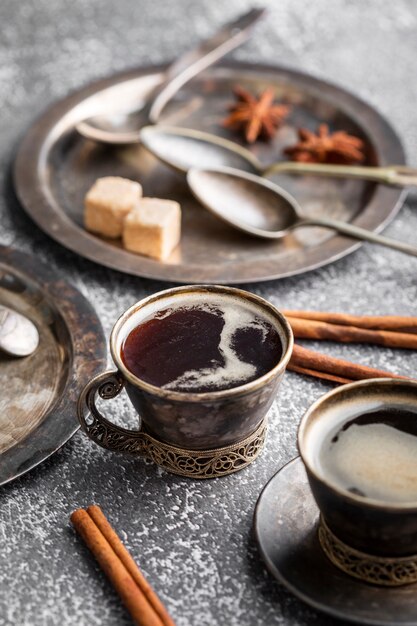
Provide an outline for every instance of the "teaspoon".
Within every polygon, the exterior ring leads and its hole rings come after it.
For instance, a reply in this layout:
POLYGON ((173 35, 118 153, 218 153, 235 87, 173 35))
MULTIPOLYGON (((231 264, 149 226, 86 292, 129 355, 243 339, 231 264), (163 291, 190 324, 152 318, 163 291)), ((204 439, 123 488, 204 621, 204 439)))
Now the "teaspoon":
POLYGON ((78 123, 76 129, 79 133, 89 139, 108 144, 121 145, 140 142, 139 135, 140 128, 149 123, 155 124, 168 101, 176 94, 183 85, 248 39, 251 27, 264 13, 264 8, 254 8, 237 19, 225 25, 210 38, 202 42, 196 47, 180 56, 168 69, 165 74, 165 78, 143 103, 141 107, 136 103, 133 109, 112 114, 96 115, 78 123))
POLYGON ((317 226, 329 228, 354 238, 386 246, 417 257, 417 248, 413 246, 380 235, 349 223, 328 218, 304 217, 301 208, 293 196, 274 183, 261 177, 234 169, 225 167, 217 170, 190 169, 187 175, 187 182, 192 192, 205 208, 232 226, 242 231, 261 238, 270 239, 280 239, 298 227, 317 226))
POLYGON ((401 186, 417 185, 417 169, 404 166, 387 166, 383 167, 361 166, 353 166, 307 163, 284 161, 268 165, 264 165, 246 148, 230 140, 208 133, 192 129, 162 126, 148 126, 142 129, 140 136, 142 144, 155 156, 167 165, 180 172, 185 173, 193 167, 204 169, 221 167, 226 166, 264 176, 268 176, 274 173, 282 173, 300 175, 308 174, 323 176, 360 179, 401 186))
POLYGON ((35 325, 25 316, 7 307, 0 305, 0 350, 12 356, 21 357, 30 355, 35 351, 39 343, 39 334, 35 325))

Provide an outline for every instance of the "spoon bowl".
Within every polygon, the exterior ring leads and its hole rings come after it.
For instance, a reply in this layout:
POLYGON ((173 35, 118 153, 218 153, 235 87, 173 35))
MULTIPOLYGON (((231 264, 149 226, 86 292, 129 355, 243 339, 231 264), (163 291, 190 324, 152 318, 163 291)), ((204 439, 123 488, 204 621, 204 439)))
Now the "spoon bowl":
POLYGON ((143 146, 159 160, 180 173, 186 174, 191 168, 202 169, 216 169, 226 167, 257 174, 261 167, 255 156, 248 150, 229 140, 197 130, 158 125, 144 127, 140 133, 140 139, 143 146))
POLYGON ((274 183, 256 175, 225 167, 220 169, 205 170, 193 168, 187 173, 187 182, 193 194, 205 208, 235 228, 254 236, 267 239, 280 239, 296 228, 308 226, 319 226, 329 228, 354 238, 386 246, 413 256, 417 256, 417 247, 391 239, 346 222, 326 218, 304 217, 301 208, 293 196, 274 183))
POLYGON ((35 325, 25 316, 7 307, 0 305, 0 350, 11 356, 20 357, 28 356, 34 352, 38 346, 39 342, 39 334, 35 325))
POLYGON ((231 168, 223 168, 219 170, 200 170, 193 168, 187 173, 187 182, 193 194, 205 208, 227 223, 242 231, 258 237, 270 239, 278 239, 284 237, 299 219, 300 209, 294 198, 280 187, 253 174, 239 172, 231 168), (258 183, 262 179, 262 186, 258 183))
POLYGON ((148 117, 143 109, 135 109, 134 111, 128 112, 118 112, 93 116, 77 124, 77 131, 86 138, 102 143, 117 145, 124 145, 139 142, 139 129, 148 123, 148 117))

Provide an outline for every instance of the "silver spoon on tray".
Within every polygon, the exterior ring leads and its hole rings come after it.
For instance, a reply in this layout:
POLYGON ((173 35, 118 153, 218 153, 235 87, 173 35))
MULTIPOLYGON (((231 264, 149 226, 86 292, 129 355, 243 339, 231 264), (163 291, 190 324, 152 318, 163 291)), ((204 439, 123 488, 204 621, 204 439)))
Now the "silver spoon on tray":
POLYGON ((39 334, 35 325, 25 316, 0 304, 0 350, 11 356, 21 357, 30 355, 35 351, 39 343, 39 334))
POLYGON ((404 166, 386 166, 382 167, 304 163, 288 161, 278 162, 265 166, 246 148, 230 140, 205 132, 191 129, 166 126, 149 126, 142 129, 140 136, 142 144, 155 156, 161 161, 178 171, 185 173, 193 167, 204 169, 209 168, 230 167, 267 177, 274 173, 280 173, 300 175, 308 174, 322 176, 362 179, 392 185, 404 186, 417 185, 417 169, 404 166))
POLYGON ((178 92, 181 87, 195 76, 210 66, 249 38, 251 28, 264 12, 264 8, 254 8, 237 19, 225 25, 211 37, 201 43, 196 47, 180 56, 166 71, 165 78, 150 95, 140 108, 136 101, 131 110, 119 111, 113 114, 96 115, 78 123, 76 129, 79 133, 87 138, 103 143, 121 145, 139 142, 139 130, 145 125, 150 123, 155 124, 168 101, 178 92))
POLYGON ((303 217, 302 209, 293 196, 274 183, 261 177, 234 169, 225 167, 220 169, 191 169, 187 174, 187 182, 192 192, 205 208, 235 228, 254 236, 267 239, 280 239, 297 228, 309 226, 317 226, 329 228, 354 238, 386 246, 404 253, 417 257, 417 247, 388 238, 349 223, 328 218, 303 217))

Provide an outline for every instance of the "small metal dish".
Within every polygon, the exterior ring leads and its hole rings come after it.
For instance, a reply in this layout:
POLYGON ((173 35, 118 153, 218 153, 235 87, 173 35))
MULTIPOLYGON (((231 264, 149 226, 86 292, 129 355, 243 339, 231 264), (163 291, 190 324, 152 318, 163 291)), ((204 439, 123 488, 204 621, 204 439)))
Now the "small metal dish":
POLYGON ((0 352, 0 379, 2 383, 0 398, 0 485, 15 479, 43 461, 55 452, 77 431, 79 426, 76 417, 76 401, 85 382, 102 370, 106 363, 106 343, 101 325, 92 307, 77 290, 32 257, 9 248, 0 246, 0 303, 21 313, 35 322, 40 338, 38 348, 31 355, 17 359, 0 352))

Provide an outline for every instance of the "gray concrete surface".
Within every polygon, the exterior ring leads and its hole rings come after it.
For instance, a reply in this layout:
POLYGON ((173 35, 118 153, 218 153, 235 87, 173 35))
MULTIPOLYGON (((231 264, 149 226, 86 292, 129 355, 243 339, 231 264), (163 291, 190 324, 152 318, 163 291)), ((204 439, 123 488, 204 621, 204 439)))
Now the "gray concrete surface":
MULTIPOLYGON (((211 482, 194 482, 167 475, 150 464, 116 457, 95 446, 79 433, 55 456, 31 473, 0 491, 0 626, 129 625, 129 616, 69 525, 69 514, 74 508, 96 502, 102 506, 181 626, 308 626, 340 623, 306 607, 270 577, 263 566, 251 534, 253 507, 264 484, 283 464, 297 454, 295 440, 297 424, 306 407, 330 387, 289 373, 271 415, 271 426, 266 449, 254 466, 239 474, 211 482)), ((204 3, 193 0, 70 0, 2 0, 0 10, 0 242, 35 254, 80 288, 92 300, 108 334, 117 316, 132 302, 168 285, 125 276, 99 267, 64 250, 37 229, 13 199, 9 179, 9 165, 18 141, 33 118, 54 100, 94 79, 136 65, 166 61, 251 4, 250 0, 213 0, 204 3)), ((417 164, 417 8, 414 0, 398 0, 394 3, 354 0, 265 0, 271 11, 251 41, 233 55, 238 59, 282 63, 349 88, 387 115, 403 140, 411 163, 417 164)), ((324 269, 292 279, 247 287, 282 307, 310 307, 354 312, 416 314, 416 260, 394 252, 367 244, 352 255, 324 269)), ((417 354, 360 346, 329 346, 333 353, 412 376, 417 370, 417 354)), ((417 245, 417 195, 410 194, 399 216, 385 232, 390 235, 417 245)), ((121 418, 127 411, 127 402, 121 400, 114 412, 121 418)))

